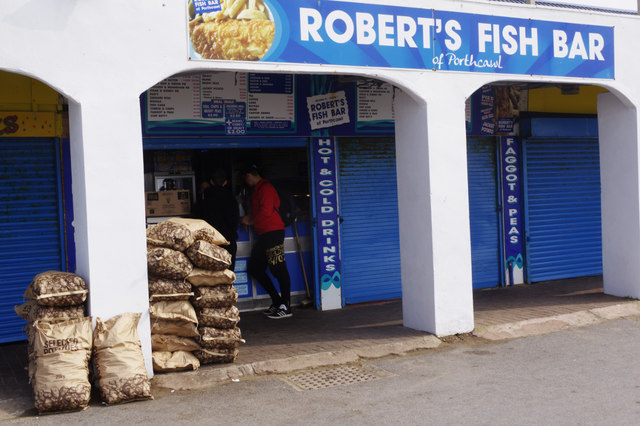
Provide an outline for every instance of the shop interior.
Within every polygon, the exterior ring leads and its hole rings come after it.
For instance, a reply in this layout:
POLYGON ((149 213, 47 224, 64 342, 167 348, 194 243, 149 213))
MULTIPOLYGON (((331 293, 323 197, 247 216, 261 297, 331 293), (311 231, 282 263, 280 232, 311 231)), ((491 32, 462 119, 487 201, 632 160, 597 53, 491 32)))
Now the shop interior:
MULTIPOLYGON (((198 217, 198 200, 202 193, 202 184, 208 181, 210 174, 222 167, 227 173, 229 187, 239 200, 242 212, 247 210, 246 201, 242 198, 247 189, 240 173, 245 166, 256 164, 262 171, 264 177, 293 196, 296 203, 296 217, 299 222, 308 221, 310 216, 309 170, 308 151, 304 148, 286 147, 288 148, 252 148, 161 150, 144 150, 145 192, 176 190, 188 190, 191 204, 189 211, 169 216, 198 217)), ((147 225, 166 219, 165 216, 147 216, 147 225)))
MULTIPOLYGON (((146 225, 150 226, 172 217, 182 217, 201 218, 198 202, 202 197, 204 186, 214 171, 221 168, 226 171, 229 187, 238 200, 240 216, 248 213, 250 204, 249 189, 244 182, 241 172, 246 166, 257 165, 263 176, 275 185, 279 190, 292 198, 296 205, 296 219, 294 224, 286 228, 284 243, 288 269, 292 280, 291 296, 293 307, 309 300, 313 290, 312 244, 310 214, 310 175, 307 147, 276 148, 212 148, 174 149, 149 149, 144 152, 145 189, 146 193, 146 225), (154 209, 151 199, 155 198, 157 202, 169 199, 170 194, 177 197, 170 202, 164 201, 162 209, 154 209), (188 194, 184 199, 178 196, 188 194)), ((237 278, 235 283, 240 297, 236 306, 242 311, 264 309, 271 301, 263 288, 248 276, 247 263, 255 236, 250 229, 246 229, 241 225, 238 230, 237 259, 234 271, 237 278)))

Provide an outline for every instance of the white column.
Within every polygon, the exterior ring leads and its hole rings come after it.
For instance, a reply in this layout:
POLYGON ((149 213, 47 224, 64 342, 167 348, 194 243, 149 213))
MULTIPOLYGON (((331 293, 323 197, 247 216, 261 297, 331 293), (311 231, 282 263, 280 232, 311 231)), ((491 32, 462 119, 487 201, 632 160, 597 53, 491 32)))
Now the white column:
POLYGON ((122 99, 111 97, 104 91, 101 96, 92 96, 90 102, 80 104, 74 103, 70 104, 70 127, 72 184, 77 265, 77 273, 87 280, 89 291, 88 305, 90 315, 105 320, 123 312, 141 312, 142 316, 138 327, 147 369, 151 378, 153 374, 152 368, 146 257, 143 165, 139 102, 137 97, 122 99))
POLYGON ((403 304, 404 326, 443 335, 468 332, 474 328, 467 177, 464 98, 442 92, 439 96, 430 95, 428 104, 413 99, 405 93, 398 91, 395 98, 396 138, 403 304))
POLYGON ((603 93, 598 96, 598 118, 600 151, 602 227, 602 239, 604 282, 604 292, 616 296, 640 298, 640 204, 638 134, 638 111, 634 106, 622 103, 613 93, 603 93))

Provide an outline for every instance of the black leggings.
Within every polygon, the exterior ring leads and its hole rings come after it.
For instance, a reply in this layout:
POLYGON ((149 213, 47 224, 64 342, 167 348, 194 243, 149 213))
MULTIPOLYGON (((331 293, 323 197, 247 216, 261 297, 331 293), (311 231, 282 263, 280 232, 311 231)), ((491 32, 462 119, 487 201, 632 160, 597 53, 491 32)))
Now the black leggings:
POLYGON ((248 271, 251 276, 254 277, 270 296, 273 305, 278 306, 283 303, 288 309, 290 306, 290 277, 285 260, 284 243, 285 230, 277 230, 268 232, 258 236, 257 240, 252 249, 250 258, 248 264, 248 271), (271 273, 277 280, 281 291, 281 295, 279 295, 272 281, 266 271, 268 266, 271 273))

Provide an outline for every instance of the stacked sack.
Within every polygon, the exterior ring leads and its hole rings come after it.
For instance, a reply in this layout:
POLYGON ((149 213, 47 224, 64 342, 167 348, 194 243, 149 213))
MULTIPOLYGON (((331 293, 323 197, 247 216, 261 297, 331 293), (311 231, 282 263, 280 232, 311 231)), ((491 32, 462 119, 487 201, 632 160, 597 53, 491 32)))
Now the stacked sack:
POLYGON ((98 385, 103 403, 107 405, 138 400, 153 399, 151 392, 151 383, 147 373, 137 328, 142 313, 124 313, 113 317, 106 321, 97 318, 93 338, 93 345, 94 363, 97 371, 98 385))
MULTIPOLYGON (((202 297, 199 289, 193 290, 189 277, 197 265, 196 272, 202 268, 207 271, 226 269, 230 265, 231 257, 229 253, 218 245, 228 245, 227 240, 204 220, 194 219, 173 218, 147 228, 147 258, 148 262, 152 343, 154 370, 159 372, 174 371, 199 368, 200 362, 198 357, 207 362, 201 355, 203 349, 200 345, 201 335, 196 328, 199 322, 194 308, 189 299, 198 304, 202 297)), ((237 292, 232 286, 234 275, 228 293, 234 294, 232 305, 237 299, 237 292)))
POLYGON ((35 276, 23 296, 31 300, 15 308, 17 315, 30 322, 25 329, 28 337, 29 375, 33 387, 35 406, 39 413, 61 412, 87 409, 90 400, 91 386, 89 378, 89 362, 93 351, 101 398, 105 405, 152 398, 150 381, 146 369, 137 330, 137 325, 141 314, 123 314, 103 322, 98 317, 95 335, 92 331, 92 317, 85 317, 84 303, 88 293, 87 286, 81 277, 73 273, 49 271, 35 276))
POLYGON ((191 352, 201 349, 198 343, 199 335, 196 327, 197 319, 194 308, 188 300, 177 300, 175 301, 159 301, 150 303, 152 350, 153 367, 155 372, 167 372, 185 370, 196 370, 200 365, 199 361, 191 352))
POLYGON ((148 265, 153 369, 157 372, 163 372, 196 369, 201 365, 198 360, 191 351, 199 350, 196 313, 189 300, 192 295, 191 284, 184 280, 192 270, 193 265, 183 252, 194 242, 193 233, 186 225, 170 220, 152 226, 147 229, 147 261, 148 265))
POLYGON ((91 389, 88 364, 91 356, 92 340, 92 317, 85 317, 84 303, 88 292, 86 284, 80 276, 71 273, 52 271, 48 271, 35 276, 23 296, 31 300, 14 308, 18 315, 29 322, 25 329, 28 339, 29 378, 33 387, 35 406, 39 413, 81 410, 86 409, 90 401, 91 389))
POLYGON ((196 309, 199 326, 201 350, 195 352, 195 356, 199 359, 202 364, 215 363, 227 363, 234 362, 237 357, 239 343, 244 341, 241 336, 241 332, 237 325, 240 320, 239 311, 235 304, 238 298, 238 294, 233 284, 235 280, 235 273, 227 269, 230 264, 230 257, 218 252, 211 247, 195 243, 190 250, 189 256, 196 266, 187 278, 194 286, 194 295, 192 302, 196 309))

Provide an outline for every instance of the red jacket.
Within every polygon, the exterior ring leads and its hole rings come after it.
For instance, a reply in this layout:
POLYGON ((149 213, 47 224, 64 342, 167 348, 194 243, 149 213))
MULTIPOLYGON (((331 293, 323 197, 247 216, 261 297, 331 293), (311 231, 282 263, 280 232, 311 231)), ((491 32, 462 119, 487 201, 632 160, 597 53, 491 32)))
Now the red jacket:
POLYGON ((253 188, 251 199, 251 218, 253 222, 254 228, 258 235, 263 234, 267 232, 284 229, 284 225, 277 210, 280 205, 280 201, 277 192, 271 183, 263 178, 253 188))

